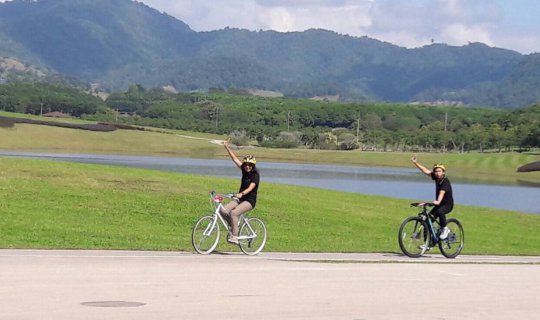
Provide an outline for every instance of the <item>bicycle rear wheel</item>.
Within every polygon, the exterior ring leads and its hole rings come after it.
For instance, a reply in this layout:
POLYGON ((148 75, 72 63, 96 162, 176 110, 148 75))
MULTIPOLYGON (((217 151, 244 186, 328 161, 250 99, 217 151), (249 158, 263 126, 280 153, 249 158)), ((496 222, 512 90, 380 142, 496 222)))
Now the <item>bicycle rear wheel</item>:
POLYGON ((240 248, 245 254, 250 255, 256 255, 262 251, 265 245, 267 238, 267 232, 266 227, 262 220, 255 218, 246 218, 240 229, 239 236, 239 244, 240 248))
POLYGON ((398 238, 399 245, 403 253, 408 256, 413 258, 417 258, 423 255, 427 249, 429 244, 429 233, 427 225, 420 217, 414 216, 416 217, 410 217, 404 220, 399 229, 398 238))
POLYGON ((218 243, 220 232, 219 226, 215 216, 204 216, 197 221, 192 231, 192 243, 195 250, 200 254, 208 254, 212 252, 216 247, 218 243))
POLYGON ((451 218, 447 220, 447 227, 451 230, 447 238, 439 241, 439 248, 442 254, 447 258, 454 258, 458 256, 462 250, 464 245, 464 232, 461 223, 457 219, 451 218))

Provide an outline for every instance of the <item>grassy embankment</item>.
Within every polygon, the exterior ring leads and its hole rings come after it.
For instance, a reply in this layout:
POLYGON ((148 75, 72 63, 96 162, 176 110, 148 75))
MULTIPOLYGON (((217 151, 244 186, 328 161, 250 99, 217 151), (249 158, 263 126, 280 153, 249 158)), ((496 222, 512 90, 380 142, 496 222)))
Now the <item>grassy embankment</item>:
MULTIPOLYGON (((11 128, 0 128, 0 150, 71 153, 127 154, 226 159, 227 155, 223 148, 204 140, 223 139, 224 136, 168 130, 171 134, 125 130, 119 130, 112 132, 95 132, 27 124, 17 124, 11 128), (200 139, 185 138, 185 136, 193 136, 200 139)), ((440 154, 418 154, 419 161, 428 166, 439 161, 446 164, 449 176, 481 181, 514 184, 520 181, 540 183, 540 172, 528 173, 516 173, 518 167, 527 163, 540 160, 540 152, 530 153, 478 153, 456 154, 452 153, 440 154)), ((378 152, 309 150, 301 149, 275 149, 257 148, 253 150, 240 150, 238 154, 254 153, 260 161, 324 163, 346 165, 408 167, 412 168, 410 161, 411 153, 394 152, 390 153, 378 152)), ((0 112, 0 115, 18 115, 0 112)))
MULTIPOLYGON (((30 160, 0 158, 0 247, 35 248, 78 248, 190 250, 190 229, 200 215, 210 210, 206 194, 210 189, 229 191, 237 187, 237 180, 213 178, 113 167, 30 160)), ((408 201, 388 198, 264 183, 261 187, 261 197, 255 214, 266 220, 269 230, 268 251, 301 251, 398 252, 396 236, 400 221, 416 212, 408 207, 408 201)), ((169 134, 123 130, 105 133, 32 125, 17 125, 12 128, 0 128, 0 149, 32 151, 164 155, 205 158, 225 158, 223 148, 204 141, 169 134)), ((463 221, 466 232, 466 247, 464 253, 497 254, 540 254, 539 239, 540 216, 483 208, 457 206, 454 216, 463 221)), ((540 182, 538 173, 524 175, 515 173, 516 166, 539 159, 537 154, 421 154, 419 159, 427 164, 439 161, 447 162, 451 174, 473 177, 496 176, 509 184, 517 179, 540 182)), ((408 166, 410 154, 257 149, 253 151, 261 161, 297 161, 359 165, 408 166)), ((198 135, 208 139, 217 137, 209 135, 198 135)), ((221 249, 232 248, 222 243, 221 249)))
MULTIPOLYGON (((190 231, 196 219, 209 211, 210 204, 207 197, 209 189, 228 191, 237 187, 237 180, 158 172, 149 170, 35 160, 0 158, 0 213, 0 248, 74 248, 97 249, 172 250, 191 250, 190 231)), ((349 252, 398 252, 397 230, 403 218, 416 213, 415 209, 408 208, 408 201, 382 197, 265 183, 261 185, 259 203, 253 215, 264 219, 270 232, 266 251, 349 252)), ((501 254, 540 255, 539 215, 465 206, 457 206, 454 216, 463 222, 466 234, 465 254, 501 254)), ((235 248, 222 242, 217 250, 235 250, 235 248)))

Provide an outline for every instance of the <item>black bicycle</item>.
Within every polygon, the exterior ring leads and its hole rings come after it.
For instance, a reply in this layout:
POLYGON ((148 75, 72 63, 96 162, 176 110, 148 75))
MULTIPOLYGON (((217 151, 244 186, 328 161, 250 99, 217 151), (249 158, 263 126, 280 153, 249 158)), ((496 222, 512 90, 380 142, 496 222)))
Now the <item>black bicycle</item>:
POLYGON ((420 203, 412 203, 411 207, 423 207, 418 216, 412 216, 405 219, 399 229, 398 239, 399 245, 403 253, 409 257, 418 258, 435 246, 438 245, 441 252, 446 258, 454 258, 458 256, 462 250, 464 245, 464 233, 463 228, 459 220, 452 218, 447 219, 447 226, 450 230, 447 239, 439 240, 440 230, 440 225, 435 217, 431 215, 427 212, 427 206, 432 206, 432 204, 425 204, 420 206, 420 203))

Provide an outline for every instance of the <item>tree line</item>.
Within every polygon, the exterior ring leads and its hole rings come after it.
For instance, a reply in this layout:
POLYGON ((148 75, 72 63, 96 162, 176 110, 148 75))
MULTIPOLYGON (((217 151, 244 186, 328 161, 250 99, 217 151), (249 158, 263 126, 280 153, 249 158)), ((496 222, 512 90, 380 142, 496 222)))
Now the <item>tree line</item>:
POLYGON ((240 145, 255 144, 266 147, 396 151, 460 152, 493 150, 497 151, 522 150, 540 147, 540 103, 512 111, 498 109, 379 103, 351 103, 282 98, 268 98, 254 96, 243 90, 232 89, 228 90, 214 89, 207 92, 181 93, 172 93, 160 88, 145 88, 139 85, 132 85, 127 91, 111 93, 105 101, 90 93, 57 85, 45 84, 10 83, 0 85, 0 110, 33 114, 54 111, 60 111, 82 119, 230 135, 232 141, 240 145))

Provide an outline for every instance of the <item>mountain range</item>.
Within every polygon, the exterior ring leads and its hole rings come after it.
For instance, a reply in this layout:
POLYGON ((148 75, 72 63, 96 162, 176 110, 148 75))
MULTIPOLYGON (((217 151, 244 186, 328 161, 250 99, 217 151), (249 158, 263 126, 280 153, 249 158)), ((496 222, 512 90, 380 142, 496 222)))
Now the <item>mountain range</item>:
POLYGON ((474 43, 459 47, 436 43, 419 48, 409 49, 367 37, 353 37, 326 30, 314 29, 298 32, 252 31, 228 28, 207 32, 196 32, 185 23, 165 13, 160 12, 142 3, 130 0, 14 0, 0 4, 0 55, 55 74, 61 74, 90 83, 96 83, 108 90, 122 90, 134 83, 147 87, 171 86, 180 91, 220 88, 254 89, 276 91, 292 97, 339 96, 341 100, 404 102, 434 102, 508 108, 524 107, 540 100, 540 54, 523 55, 515 51, 474 43))

